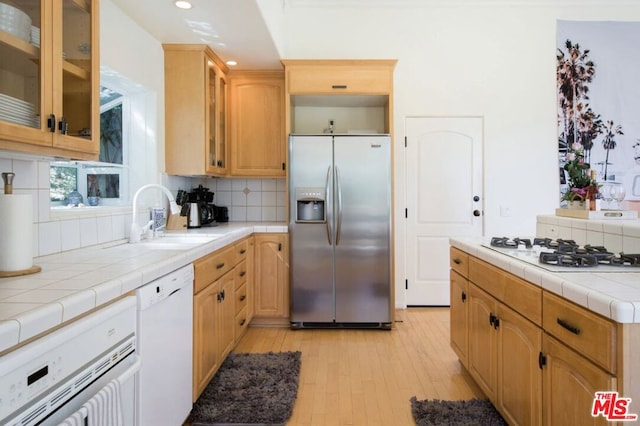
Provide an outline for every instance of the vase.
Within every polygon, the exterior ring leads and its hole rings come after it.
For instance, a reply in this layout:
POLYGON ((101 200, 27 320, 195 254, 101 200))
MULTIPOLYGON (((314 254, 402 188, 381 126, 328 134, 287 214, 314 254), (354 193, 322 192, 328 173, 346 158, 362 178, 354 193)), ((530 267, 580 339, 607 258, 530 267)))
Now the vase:
POLYGON ((573 201, 568 201, 568 209, 577 210, 585 210, 586 206, 585 201, 583 200, 571 200, 573 201))
POLYGON ((96 196, 88 196, 87 199, 89 206, 97 206, 99 205, 100 197, 96 196))

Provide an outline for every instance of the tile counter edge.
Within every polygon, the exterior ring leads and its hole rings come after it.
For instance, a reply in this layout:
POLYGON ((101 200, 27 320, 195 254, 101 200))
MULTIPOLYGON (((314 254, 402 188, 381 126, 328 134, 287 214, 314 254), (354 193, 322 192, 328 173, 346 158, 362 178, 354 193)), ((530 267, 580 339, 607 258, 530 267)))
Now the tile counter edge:
MULTIPOLYGON (((220 235, 215 239, 187 250, 176 250, 150 251, 147 257, 143 251, 138 252, 145 258, 138 267, 132 264, 131 268, 118 268, 117 262, 102 261, 100 267, 104 272, 97 272, 102 277, 95 277, 96 272, 86 268, 87 277, 95 280, 95 285, 75 291, 58 290, 63 296, 53 301, 42 303, 21 300, 15 303, 0 301, 0 354, 10 351, 16 346, 62 324, 75 319, 94 309, 110 302, 119 297, 209 253, 255 233, 287 233, 287 225, 280 223, 245 222, 230 222, 214 227, 206 227, 184 231, 191 234, 220 235), (19 312, 13 315, 7 307, 18 304, 19 312)), ((133 246, 124 240, 117 244, 111 243, 35 258, 34 264, 43 265, 43 272, 47 271, 46 265, 51 266, 63 262, 73 262, 83 258, 82 253, 95 253, 102 249, 110 248, 112 253, 117 253, 120 249, 124 253, 133 246)), ((42 280, 43 285, 56 285, 54 280, 42 280)), ((33 276, 21 276, 21 280, 38 280, 33 276)), ((134 262, 124 256, 121 261, 134 262)), ((34 291, 43 290, 38 287, 31 287, 34 291)), ((1 284, 9 279, 0 279, 1 284)), ((70 280, 62 278, 60 282, 70 280)))
POLYGON ((470 237, 468 238, 450 238, 450 245, 466 252, 482 260, 486 261, 531 283, 558 295, 591 311, 620 323, 640 323, 640 282, 634 290, 635 294, 627 299, 623 299, 580 283, 577 279, 589 276, 604 283, 610 282, 612 286, 616 286, 616 282, 607 278, 615 276, 607 273, 586 272, 582 273, 575 272, 561 273, 550 272, 516 259, 512 259, 491 249, 482 246, 481 244, 489 241, 481 237, 470 237))

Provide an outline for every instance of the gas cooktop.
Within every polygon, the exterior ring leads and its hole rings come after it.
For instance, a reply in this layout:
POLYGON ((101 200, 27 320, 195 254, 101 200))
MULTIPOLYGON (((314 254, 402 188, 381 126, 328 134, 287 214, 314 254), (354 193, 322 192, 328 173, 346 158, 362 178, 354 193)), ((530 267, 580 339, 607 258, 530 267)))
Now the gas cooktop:
POLYGON ((581 246, 573 240, 567 239, 535 238, 520 238, 492 237, 489 243, 482 245, 491 249, 550 271, 559 272, 640 272, 640 254, 614 253, 601 246, 585 244, 581 246))

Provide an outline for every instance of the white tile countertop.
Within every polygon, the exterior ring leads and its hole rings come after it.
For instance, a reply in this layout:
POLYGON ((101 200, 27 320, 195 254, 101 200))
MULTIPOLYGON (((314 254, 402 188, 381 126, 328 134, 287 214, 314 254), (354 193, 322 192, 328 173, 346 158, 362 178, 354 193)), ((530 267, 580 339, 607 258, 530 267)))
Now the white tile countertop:
POLYGON ((480 245, 489 242, 488 238, 478 237, 476 238, 450 238, 451 245, 545 289, 601 315, 620 323, 640 323, 640 269, 634 269, 627 272, 551 272, 536 266, 480 245))
POLYGON ((213 227, 205 227, 183 231, 168 231, 166 236, 136 244, 130 244, 125 240, 35 258, 33 263, 43 269, 39 273, 8 278, 0 278, 0 354, 25 341, 121 296, 205 255, 254 233, 267 232, 287 232, 287 226, 281 223, 247 222, 230 222, 213 227), (182 244, 161 244, 186 232, 189 237, 200 236, 182 244))

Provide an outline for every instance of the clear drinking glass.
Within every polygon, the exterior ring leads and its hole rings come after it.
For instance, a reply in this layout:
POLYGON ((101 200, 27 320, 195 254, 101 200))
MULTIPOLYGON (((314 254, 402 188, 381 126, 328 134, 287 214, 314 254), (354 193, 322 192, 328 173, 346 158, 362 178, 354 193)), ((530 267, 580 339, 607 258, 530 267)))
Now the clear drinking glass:
POLYGON ((619 186, 615 195, 614 196, 615 201, 616 199, 617 205, 617 207, 620 211, 621 207, 621 204, 624 200, 626 195, 626 191, 624 186, 623 185, 619 185, 619 186))

